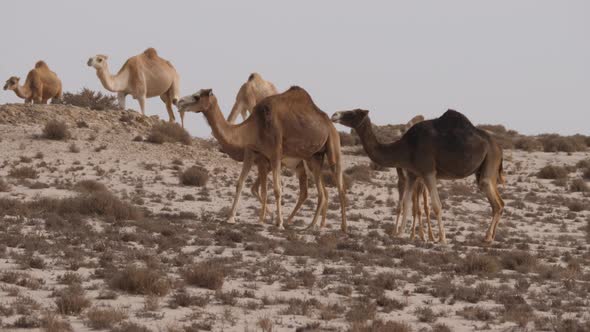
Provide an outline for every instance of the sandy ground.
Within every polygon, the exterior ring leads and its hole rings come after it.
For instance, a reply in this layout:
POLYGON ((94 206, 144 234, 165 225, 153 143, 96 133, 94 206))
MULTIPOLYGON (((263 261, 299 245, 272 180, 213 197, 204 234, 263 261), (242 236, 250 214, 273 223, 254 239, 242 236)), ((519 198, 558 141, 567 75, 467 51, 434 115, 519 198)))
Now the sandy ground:
MULTIPOLYGON (((328 227, 320 231, 304 229, 313 216, 316 199, 314 185, 310 185, 310 195, 296 219, 284 232, 279 230, 268 221, 263 226, 257 223, 259 202, 248 192, 256 171, 252 170, 240 204, 236 225, 225 224, 241 165, 222 154, 213 142, 195 139, 190 147, 177 143, 154 144, 134 141, 135 136, 147 136, 156 119, 118 112, 98 112, 63 106, 25 106, 9 105, 0 107, 0 177, 9 185, 0 198, 28 202, 46 197, 63 198, 79 196, 73 185, 82 180, 97 180, 118 197, 145 210, 143 220, 114 222, 96 215, 81 216, 86 234, 51 230, 43 216, 35 219, 1 212, 0 273, 0 325, 4 331, 43 329, 43 317, 56 310, 56 292, 69 286, 61 280, 66 273, 78 274, 84 295, 92 304, 77 314, 61 316, 77 331, 90 331, 88 311, 98 307, 120 308, 129 320, 155 331, 270 331, 264 326, 272 326, 272 331, 360 331, 375 320, 396 321, 415 331, 455 331, 558 330, 571 319, 588 324, 590 280, 590 204, 587 193, 569 191, 569 182, 582 176, 575 163, 590 157, 590 153, 549 153, 506 150, 504 166, 507 182, 500 190, 507 206, 495 241, 491 246, 481 243, 491 219, 491 208, 474 184, 474 178, 439 182, 449 245, 389 236, 398 199, 395 170, 371 171, 369 183, 356 177, 348 193, 349 235, 341 235, 337 191, 329 187, 328 227), (121 290, 111 284, 105 270, 120 270, 131 264, 161 271, 171 285, 164 295, 121 290), (212 290, 190 284, 181 272, 189 265, 212 260, 225 267, 223 287, 212 290), (180 185, 178 172, 196 164, 209 170, 209 181, 203 188, 180 185), (64 142, 40 138, 45 121, 56 118, 68 123, 73 136, 64 142), (535 176, 542 167, 549 165, 572 165, 565 186, 535 176), (38 178, 22 180, 9 175, 12 169, 31 165, 38 173, 38 178), (181 291, 205 300, 203 304, 174 305, 174 297, 181 291), (40 320, 29 329, 17 329, 22 316, 40 320), (15 272, 37 282, 35 286, 5 277, 15 272), (44 267, 36 268, 26 263, 31 255, 43 259, 44 267), (103 298, 106 290, 117 294, 114 299, 103 298), (77 128, 76 122, 84 120, 89 128, 77 128)), ((295 176, 283 176, 285 219, 295 204, 299 188, 295 176)), ((346 147, 343 168, 370 163, 366 156, 353 154, 361 147, 346 147)))

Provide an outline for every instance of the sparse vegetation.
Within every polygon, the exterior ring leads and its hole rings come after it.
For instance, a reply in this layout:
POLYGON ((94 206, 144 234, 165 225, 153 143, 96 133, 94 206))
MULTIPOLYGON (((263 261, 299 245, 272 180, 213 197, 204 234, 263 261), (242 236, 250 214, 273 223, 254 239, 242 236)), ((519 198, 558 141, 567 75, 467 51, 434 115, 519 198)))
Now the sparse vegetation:
POLYGON ((191 145, 191 138, 188 132, 177 123, 162 122, 157 124, 152 127, 151 131, 147 137, 146 141, 154 144, 173 143, 177 142, 186 145, 191 145))
POLYGON ((86 313, 86 319, 84 320, 84 324, 89 327, 93 329, 107 329, 112 328, 116 324, 124 320, 128 317, 125 311, 121 309, 117 308, 107 307, 94 307, 89 309, 86 313))
POLYGON ((537 176, 542 179, 558 179, 565 178, 567 177, 569 172, 566 168, 561 166, 548 165, 544 167, 538 172, 537 176))
POLYGON ((125 291, 134 294, 151 295, 164 296, 171 290, 171 281, 160 271, 144 267, 140 267, 133 265, 128 265, 123 269, 116 272, 110 280, 110 286, 113 288, 125 291))
POLYGON ((211 261, 192 265, 184 269, 183 273, 182 273, 185 280, 188 284, 204 288, 215 290, 221 289, 223 285, 225 276, 225 267, 216 262, 211 261))
POLYGON ((53 140, 65 140, 71 137, 69 130, 65 122, 57 120, 51 120, 46 123, 43 129, 43 138, 53 140))
POLYGON ((94 91, 87 88, 84 88, 77 93, 67 92, 63 93, 63 98, 60 100, 53 99, 52 103, 56 104, 57 103, 65 105, 70 105, 102 111, 103 110, 115 110, 119 109, 116 96, 104 94, 101 92, 94 91))
POLYGON ((181 184, 188 186, 195 186, 200 187, 205 186, 209 178, 209 174, 207 170, 203 167, 199 166, 192 166, 181 172, 179 176, 181 184))
POLYGON ((84 309, 90 306, 90 301, 86 298, 85 293, 81 286, 77 284, 75 284, 68 287, 57 292, 56 297, 55 303, 57 307, 58 313, 65 315, 77 315, 81 313, 84 309))
POLYGON ((38 173, 33 167, 27 166, 24 166, 20 167, 16 167, 10 170, 9 174, 7 174, 11 177, 19 179, 35 179, 39 177, 38 173))

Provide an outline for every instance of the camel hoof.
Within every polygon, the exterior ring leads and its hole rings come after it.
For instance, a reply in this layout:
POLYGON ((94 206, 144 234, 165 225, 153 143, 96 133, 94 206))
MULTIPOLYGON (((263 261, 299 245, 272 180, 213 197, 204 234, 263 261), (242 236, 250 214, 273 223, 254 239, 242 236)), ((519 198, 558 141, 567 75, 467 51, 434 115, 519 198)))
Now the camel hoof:
POLYGON ((320 228, 316 225, 318 224, 312 223, 304 229, 309 230, 317 230, 320 228))
POLYGON ((279 230, 285 230, 284 226, 281 224, 277 226, 279 230))
POLYGON ((448 244, 447 243, 447 242, 446 238, 441 238, 443 239, 439 239, 438 243, 444 245, 448 244))
POLYGON ((235 217, 230 217, 227 221, 227 223, 231 224, 235 224, 235 217))

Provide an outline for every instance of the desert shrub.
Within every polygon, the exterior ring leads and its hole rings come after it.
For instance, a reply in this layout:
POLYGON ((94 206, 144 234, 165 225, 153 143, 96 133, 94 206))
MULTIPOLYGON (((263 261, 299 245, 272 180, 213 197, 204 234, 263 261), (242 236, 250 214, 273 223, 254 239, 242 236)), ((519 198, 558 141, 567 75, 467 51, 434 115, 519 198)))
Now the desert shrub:
POLYGON ((570 185, 570 191, 575 192, 589 192, 590 190, 585 180, 581 178, 577 178, 572 181, 570 185))
POLYGON ((580 135, 568 136, 562 136, 554 134, 548 134, 542 135, 539 138, 543 146, 543 150, 546 152, 568 152, 585 151, 588 146, 585 137, 580 135))
POLYGON ((60 318, 59 315, 51 312, 47 312, 41 319, 41 326, 44 332, 67 332, 72 331, 72 327, 68 321, 60 318))
POLYGON ((368 164, 360 164, 349 167, 343 172, 350 177, 354 181, 370 183, 373 177, 373 171, 368 164))
POLYGON ((581 160, 576 163, 576 167, 580 169, 585 169, 590 168, 590 158, 585 159, 581 160))
POLYGON ((204 167, 198 166, 192 166, 180 173, 179 178, 181 184, 188 186, 196 186, 198 187, 205 186, 208 180, 209 176, 208 171, 204 167))
POLYGON ((527 273, 531 271, 537 264, 537 258, 525 251, 517 250, 513 250, 511 251, 507 251, 502 253, 500 257, 500 262, 503 268, 517 271, 523 273, 527 273))
POLYGON ((65 122, 56 120, 49 120, 45 125, 43 129, 43 137, 47 139, 54 140, 63 140, 67 139, 71 137, 69 130, 65 122))
POLYGON ((21 166, 23 167, 19 167, 11 169, 8 174, 11 178, 12 177, 19 179, 34 179, 38 178, 38 172, 33 168, 29 166, 21 166))
POLYGON ((431 323, 432 323, 437 320, 437 316, 431 308, 426 306, 424 306, 416 308, 414 313, 420 322, 431 323))
POLYGON ((190 145, 191 141, 191 138, 188 132, 177 123, 164 122, 160 122, 160 123, 153 125, 149 134, 145 141, 156 144, 171 143, 179 142, 185 145, 190 145))
POLYGON ((566 204, 569 210, 574 212, 578 212, 590 209, 590 203, 589 205, 587 201, 578 200, 574 199, 575 200, 571 200, 566 204))
POLYGON ((68 148, 69 152, 74 153, 78 153, 80 152, 80 148, 74 143, 71 143, 68 148))
POLYGON ((489 321, 493 319, 493 315, 491 314, 490 310, 479 306, 468 306, 470 307, 465 307, 461 310, 456 312, 458 313, 457 314, 469 320, 489 321))
POLYGON ((10 189, 10 185, 3 180, 5 179, 0 178, 0 192, 8 192, 10 189))
POLYGON ((107 329, 112 327, 116 324, 126 319, 128 315, 121 309, 109 307, 93 307, 86 312, 86 319, 84 320, 84 324, 89 327, 93 329, 107 329))
POLYGON ((151 295, 164 296, 170 291, 171 285, 170 281, 163 272, 151 268, 143 267, 138 267, 132 264, 116 272, 111 279, 109 283, 112 288, 122 290, 134 294, 151 295))
POLYGON ((582 171, 582 177, 587 180, 590 180, 590 168, 587 168, 582 171))
POLYGON ((372 320, 376 317, 377 308, 376 303, 367 298, 360 298, 354 303, 346 314, 346 318, 349 322, 353 322, 362 323, 368 320, 372 320))
POLYGON ((86 308, 90 306, 90 302, 85 296, 83 288, 79 284, 74 284, 57 292, 55 303, 57 307, 58 313, 65 315, 75 315, 79 314, 86 308))
POLYGON ((496 258, 492 256, 488 255, 480 255, 472 253, 469 253, 457 268, 457 272, 460 272, 468 274, 492 274, 498 272, 501 268, 500 264, 496 258))
POLYGON ((103 191, 107 191, 107 189, 105 185, 101 183, 94 180, 82 180, 78 182, 77 182, 74 188, 77 191, 87 193, 103 191))
POLYGON ((542 179, 555 179, 566 178, 569 172, 568 171, 565 167, 559 166, 550 165, 546 165, 537 173, 537 177, 541 178, 542 179))
POLYGON ((351 327, 347 332, 380 332, 384 331, 389 332, 411 332, 412 330, 411 326, 407 323, 394 321, 384 321, 377 319, 368 324, 353 323, 351 327))
MULTIPOLYGON (((335 187, 336 183, 334 177, 330 171, 322 171, 322 176, 323 182, 326 187, 335 187)), ((351 188, 353 183, 353 180, 350 175, 347 174, 343 172, 342 177, 344 185, 344 188, 347 190, 351 188)), ((313 177, 312 179, 309 180, 313 180, 313 177)))
POLYGON ((110 332, 153 332, 150 329, 142 325, 132 322, 126 321, 110 329, 110 332))
POLYGON ((182 275, 187 283, 194 286, 215 290, 221 289, 223 285, 225 276, 225 268, 219 263, 212 261, 211 261, 191 265, 183 270, 182 275))
POLYGON ((339 132, 340 138, 341 146, 351 146, 360 144, 358 136, 355 136, 351 134, 344 132, 339 132))
POLYGON ((523 137, 516 139, 514 142, 514 148, 517 149, 526 151, 530 152, 535 151, 541 151, 543 150, 543 146, 541 142, 535 138, 531 137, 523 137))
POLYGON ((101 92, 96 92, 87 88, 84 88, 77 93, 67 92, 63 93, 63 98, 60 100, 52 100, 52 103, 57 104, 70 105, 87 108, 94 110, 115 110, 119 108, 116 96, 104 94, 101 92))

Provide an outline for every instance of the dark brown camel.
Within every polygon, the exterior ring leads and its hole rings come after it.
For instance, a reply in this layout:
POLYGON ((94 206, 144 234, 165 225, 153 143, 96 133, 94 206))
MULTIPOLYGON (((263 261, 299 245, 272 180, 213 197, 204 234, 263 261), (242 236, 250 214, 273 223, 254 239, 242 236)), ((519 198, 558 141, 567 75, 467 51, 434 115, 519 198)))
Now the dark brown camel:
MULTIPOLYGON (((367 110, 356 109, 356 110, 336 112, 332 117, 332 121, 354 129, 360 137, 365 150, 372 161, 382 166, 401 168, 409 172, 404 192, 404 216, 402 224, 403 230, 410 194, 414 190, 417 178, 421 178, 431 194, 432 205, 439 224, 439 242, 447 243, 442 220, 441 204, 436 184, 437 179, 460 179, 475 173, 477 184, 487 197, 492 208, 493 217, 484 241, 492 242, 495 236, 497 226, 500 220, 504 205, 497 188, 498 182, 503 183, 502 156, 502 149, 488 133, 475 127, 464 115, 453 110, 449 110, 440 117, 415 124, 397 141, 385 144, 379 142, 374 135, 367 110)), ((396 233, 401 230, 396 226, 396 233)))

